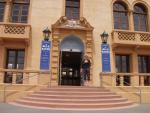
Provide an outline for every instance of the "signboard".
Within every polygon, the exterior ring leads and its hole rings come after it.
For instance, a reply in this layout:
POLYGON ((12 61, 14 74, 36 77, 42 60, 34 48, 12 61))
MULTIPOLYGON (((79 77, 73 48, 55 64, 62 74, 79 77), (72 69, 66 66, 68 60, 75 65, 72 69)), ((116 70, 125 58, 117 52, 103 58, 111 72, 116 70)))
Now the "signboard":
POLYGON ((41 51, 40 64, 40 69, 43 70, 49 70, 50 58, 50 52, 51 42, 49 41, 42 41, 41 47, 41 51))
POLYGON ((108 44, 103 44, 101 45, 102 57, 102 72, 110 72, 111 71, 110 62, 110 48, 108 44))

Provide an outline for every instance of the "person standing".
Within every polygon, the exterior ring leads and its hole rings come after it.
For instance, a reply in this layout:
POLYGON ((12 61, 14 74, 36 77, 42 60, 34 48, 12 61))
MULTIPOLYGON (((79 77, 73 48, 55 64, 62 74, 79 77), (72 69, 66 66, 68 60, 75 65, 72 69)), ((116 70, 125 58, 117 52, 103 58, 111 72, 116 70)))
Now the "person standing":
POLYGON ((87 55, 85 55, 81 63, 81 75, 82 81, 82 85, 86 85, 85 86, 87 85, 89 80, 90 80, 90 69, 91 63, 87 55))

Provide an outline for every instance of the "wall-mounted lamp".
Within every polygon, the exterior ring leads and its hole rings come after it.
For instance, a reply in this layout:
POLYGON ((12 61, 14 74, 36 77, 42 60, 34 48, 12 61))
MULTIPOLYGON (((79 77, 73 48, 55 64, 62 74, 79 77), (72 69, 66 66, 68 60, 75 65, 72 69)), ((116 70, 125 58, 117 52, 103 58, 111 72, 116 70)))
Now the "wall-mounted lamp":
POLYGON ((109 36, 107 32, 106 34, 105 30, 100 36, 101 36, 102 43, 107 44, 108 36, 109 36))
POLYGON ((44 38, 45 41, 49 41, 49 39, 51 32, 48 27, 47 28, 43 30, 43 34, 44 38))

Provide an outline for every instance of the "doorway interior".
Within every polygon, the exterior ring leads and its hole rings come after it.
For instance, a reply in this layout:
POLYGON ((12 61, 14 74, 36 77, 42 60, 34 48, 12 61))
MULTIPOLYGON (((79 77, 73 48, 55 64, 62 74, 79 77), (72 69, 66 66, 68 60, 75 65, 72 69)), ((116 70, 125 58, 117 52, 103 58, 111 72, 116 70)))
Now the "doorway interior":
POLYGON ((81 80, 80 69, 82 57, 82 52, 78 52, 66 51, 61 51, 60 54, 60 70, 59 81, 59 85, 65 85, 76 86, 80 86, 81 84, 81 80))
POLYGON ((60 60, 58 61, 60 61, 59 68, 59 85, 63 85, 76 86, 80 86, 81 84, 80 68, 82 59, 82 56, 84 52, 84 44, 80 38, 73 35, 71 35, 69 36, 64 38, 61 43, 60 46, 60 57, 59 55, 60 60))

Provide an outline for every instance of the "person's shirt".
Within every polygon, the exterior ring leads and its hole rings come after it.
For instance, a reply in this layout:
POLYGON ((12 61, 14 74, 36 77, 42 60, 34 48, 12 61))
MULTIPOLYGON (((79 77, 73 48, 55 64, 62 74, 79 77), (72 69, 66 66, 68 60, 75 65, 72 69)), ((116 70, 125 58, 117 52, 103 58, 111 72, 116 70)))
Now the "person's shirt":
POLYGON ((82 62, 82 66, 83 70, 85 68, 90 68, 91 62, 90 64, 90 60, 86 59, 85 58, 82 62))

